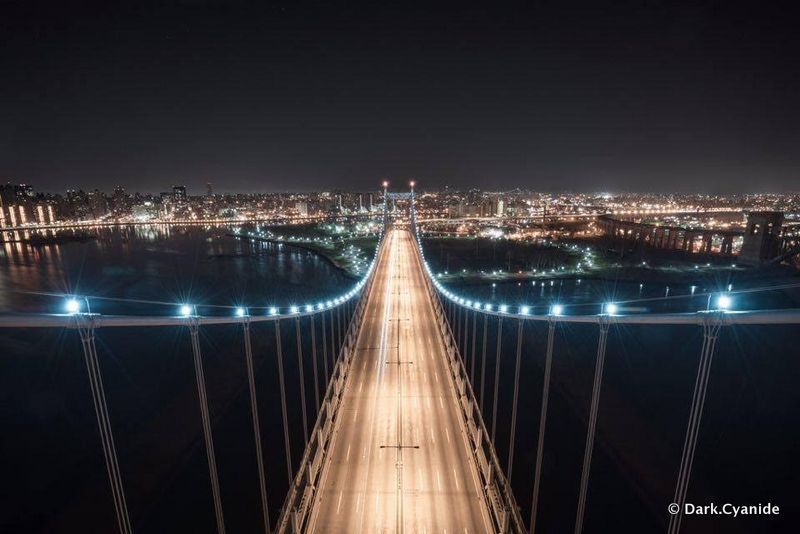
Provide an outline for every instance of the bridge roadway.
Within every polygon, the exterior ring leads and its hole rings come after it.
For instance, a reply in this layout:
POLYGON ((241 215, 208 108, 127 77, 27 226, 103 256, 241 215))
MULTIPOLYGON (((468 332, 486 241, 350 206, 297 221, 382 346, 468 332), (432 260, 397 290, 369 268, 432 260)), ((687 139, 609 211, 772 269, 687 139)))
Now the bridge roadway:
POLYGON ((412 235, 406 230, 390 230, 376 267, 375 279, 367 304, 365 319, 359 335, 335 433, 309 523, 309 532, 479 533, 491 531, 488 514, 462 426, 455 390, 446 366, 445 346, 437 330, 433 307, 425 290, 422 266, 417 258, 412 235))

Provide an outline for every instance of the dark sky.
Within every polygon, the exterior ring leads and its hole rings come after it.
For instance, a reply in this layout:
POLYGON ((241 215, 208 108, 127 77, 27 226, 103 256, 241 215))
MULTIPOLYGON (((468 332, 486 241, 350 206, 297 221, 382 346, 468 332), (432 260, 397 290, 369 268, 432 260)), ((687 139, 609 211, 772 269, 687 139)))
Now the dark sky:
POLYGON ((110 2, 0 0, 0 180, 29 182, 38 190, 62 190, 68 187, 112 189, 118 183, 132 190, 162 190, 176 182, 199 194, 210 180, 217 191, 260 191, 371 187, 387 176, 399 183, 415 176, 423 186, 478 186, 493 189, 522 187, 546 190, 777 191, 800 190, 800 23, 790 3, 712 1, 552 1, 502 4, 488 0, 477 5, 398 2, 341 3, 184 1, 110 2))

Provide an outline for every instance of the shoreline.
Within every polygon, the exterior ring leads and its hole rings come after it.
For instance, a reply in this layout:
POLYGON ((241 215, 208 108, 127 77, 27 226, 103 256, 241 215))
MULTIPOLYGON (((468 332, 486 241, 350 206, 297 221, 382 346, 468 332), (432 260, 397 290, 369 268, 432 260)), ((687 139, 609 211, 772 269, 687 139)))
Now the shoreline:
POLYGON ((357 281, 360 277, 345 266, 340 264, 330 255, 325 251, 312 245, 300 243, 293 243, 282 240, 244 235, 238 235, 226 232, 225 236, 250 241, 258 241, 291 247, 313 253, 334 267, 338 269, 347 277, 357 281))

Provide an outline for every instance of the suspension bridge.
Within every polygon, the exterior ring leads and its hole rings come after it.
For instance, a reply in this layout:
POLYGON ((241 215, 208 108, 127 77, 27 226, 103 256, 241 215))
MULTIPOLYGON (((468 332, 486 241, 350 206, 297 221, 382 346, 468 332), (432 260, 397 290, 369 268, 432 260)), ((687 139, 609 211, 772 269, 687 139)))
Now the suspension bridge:
MULTIPOLYGON (((556 353, 556 329, 573 323, 596 328, 593 376, 573 524, 575 534, 584 530, 609 333, 623 325, 695 326, 703 333, 680 462, 677 468, 673 502, 681 506, 686 502, 717 341, 724 328, 733 325, 791 325, 800 323, 800 310, 734 312, 718 309, 698 313, 625 315, 608 306, 599 315, 566 315, 558 305, 541 314, 526 306, 500 306, 461 298, 437 281, 427 263, 417 227, 412 194, 400 197, 409 201, 409 225, 387 221, 368 273, 343 296, 312 304, 258 309, 234 308, 229 316, 203 316, 187 304, 172 318, 93 315, 81 301, 71 301, 69 314, 0 317, 0 329, 67 328, 80 337, 117 530, 124 534, 137 530, 126 495, 126 466, 120 461, 103 380, 102 357, 95 340, 106 329, 183 327, 190 341, 215 531, 226 532, 226 503, 220 485, 214 425, 206 389, 204 329, 235 324, 240 330, 246 374, 259 494, 257 499, 263 532, 536 532, 540 507, 552 368, 556 353), (533 471, 519 471, 518 428, 521 363, 533 342, 543 343, 544 359, 533 471), (256 364, 265 349, 275 362, 281 410, 281 435, 268 437, 282 441, 284 459, 265 458, 256 364), (285 477, 289 488, 282 502, 269 502, 270 477, 285 477), (527 478, 533 491, 522 496, 512 490, 511 479, 527 478), (498 417, 498 398, 507 392, 511 398, 510 417, 498 417), (502 389, 500 374, 502 365, 515 369, 509 391, 502 389), (534 339, 527 328, 534 323, 544 327, 546 336, 534 339)), ((680 532, 683 513, 668 515, 664 509, 664 524, 669 533, 680 532)))

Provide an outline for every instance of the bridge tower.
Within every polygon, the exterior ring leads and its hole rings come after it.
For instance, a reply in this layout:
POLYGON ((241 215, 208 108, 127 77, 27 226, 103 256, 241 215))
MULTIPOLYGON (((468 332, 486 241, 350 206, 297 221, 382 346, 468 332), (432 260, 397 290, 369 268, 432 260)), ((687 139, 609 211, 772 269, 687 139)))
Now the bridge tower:
POLYGON ((784 214, 776 211, 755 211, 747 213, 747 224, 738 261, 742 264, 749 265, 760 265, 777 256, 780 252, 781 241, 780 237, 784 214))

